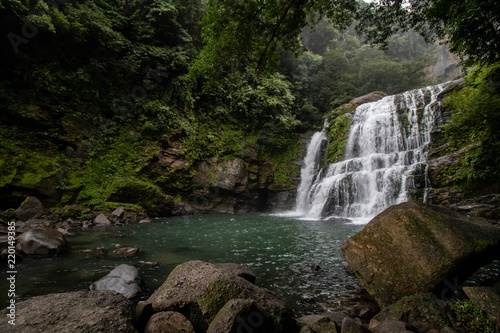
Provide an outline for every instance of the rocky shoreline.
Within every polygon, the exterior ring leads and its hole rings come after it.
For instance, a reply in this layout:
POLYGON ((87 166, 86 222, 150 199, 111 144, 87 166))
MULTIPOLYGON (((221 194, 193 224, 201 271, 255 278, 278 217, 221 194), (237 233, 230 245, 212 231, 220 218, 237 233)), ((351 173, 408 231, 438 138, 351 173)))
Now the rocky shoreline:
MULTIPOLYGON (((410 202, 391 207, 376 217, 359 233, 353 236, 342 245, 342 251, 350 267, 370 296, 346 312, 319 314, 296 318, 292 311, 275 293, 255 285, 256 275, 248 269, 237 264, 190 261, 177 266, 162 285, 146 300, 140 301, 142 280, 136 267, 121 264, 103 278, 91 284, 88 292, 75 292, 39 296, 16 304, 16 327, 4 320, 0 325, 1 332, 135 332, 301 332, 378 332, 382 333, 407 332, 472 332, 450 307, 450 299, 469 299, 478 309, 482 308, 491 325, 500 323, 500 279, 490 282, 489 286, 462 287, 463 280, 472 272, 493 260, 500 260, 500 228, 488 220, 467 217, 441 207, 410 202)), ((72 230, 89 228, 93 226, 125 223, 123 208, 106 216, 99 214, 89 221, 52 223, 39 218, 44 208, 36 198, 31 198, 15 211, 16 217, 28 220, 17 222, 19 234, 17 250, 19 255, 64 253, 70 249, 66 236, 70 236, 72 230)), ((140 222, 148 222, 147 216, 138 216, 140 222)), ((4 318, 10 313, 8 308, 1 311, 4 318)))

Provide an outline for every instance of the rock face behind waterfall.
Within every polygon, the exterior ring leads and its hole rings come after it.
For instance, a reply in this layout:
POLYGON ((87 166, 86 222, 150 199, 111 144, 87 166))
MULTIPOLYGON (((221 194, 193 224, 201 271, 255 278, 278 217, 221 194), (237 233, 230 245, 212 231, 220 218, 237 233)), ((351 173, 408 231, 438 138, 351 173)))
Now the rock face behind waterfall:
POLYGON ((409 202, 390 207, 376 217, 359 233, 348 239, 341 248, 345 258, 365 289, 374 297, 381 306, 387 306, 406 296, 423 292, 433 291, 444 297, 452 297, 452 292, 446 285, 455 284, 495 258, 500 252, 500 229, 481 219, 471 219, 444 208, 413 202, 409 202))

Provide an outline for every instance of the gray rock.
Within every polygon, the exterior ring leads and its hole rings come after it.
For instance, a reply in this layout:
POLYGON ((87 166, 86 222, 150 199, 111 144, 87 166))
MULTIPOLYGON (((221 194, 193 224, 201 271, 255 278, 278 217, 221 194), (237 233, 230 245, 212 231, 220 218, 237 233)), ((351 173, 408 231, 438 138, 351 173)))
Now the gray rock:
POLYGON ((19 220, 25 222, 35 218, 43 214, 44 210, 43 206, 39 199, 35 197, 28 197, 20 206, 20 207, 15 210, 15 214, 19 220))
POLYGON ((133 319, 129 303, 126 298, 121 295, 109 291, 107 292, 76 292, 46 295, 32 298, 22 302, 16 303, 16 316, 15 326, 10 325, 6 319, 9 313, 9 309, 0 310, 0 315, 3 319, 0 323, 0 332, 9 333, 37 333, 41 332, 62 333, 92 333, 111 332, 134 333, 133 319))
POLYGON ((90 290, 96 290, 100 291, 105 290, 112 290, 123 295, 128 299, 136 298, 142 291, 140 287, 141 279, 137 268, 125 264, 123 264, 118 266, 105 276, 89 286, 90 290))
POLYGON ((349 317, 345 317, 343 320, 342 324, 341 333, 364 333, 369 332, 367 329, 362 326, 362 324, 356 321, 349 317))
POLYGON ((43 228, 36 228, 27 231, 20 235, 18 241, 18 245, 22 252, 29 255, 39 255, 58 254, 68 252, 70 249, 70 245, 65 236, 55 229, 43 228))
POLYGON ((373 318, 380 322, 388 320, 397 320, 406 322, 410 327, 415 328, 420 332, 426 332, 434 329, 438 331, 451 324, 448 318, 446 304, 431 293, 426 293, 422 294, 418 294, 405 297, 394 304, 384 309, 373 318))
POLYGON ((243 332, 275 333, 273 319, 270 313, 253 300, 249 299, 232 299, 225 304, 212 321, 209 326, 207 333, 220 333, 243 332))
POLYGON ((195 333, 194 329, 191 323, 181 313, 168 311, 169 312, 160 312, 153 315, 147 324, 144 330, 144 333, 195 333))
POLYGON ((316 332, 312 329, 312 328, 308 326, 303 326, 305 327, 302 327, 299 333, 318 333, 316 332))
POLYGON ((107 217, 102 213, 100 213, 94 220, 94 222, 96 225, 103 226, 111 225, 111 223, 107 217))
POLYGON ((379 333, 406 333, 408 332, 406 328, 406 323, 396 320, 387 320, 380 323, 372 329, 372 332, 379 333))
POLYGON ((321 315, 309 315, 297 319, 297 323, 300 327, 304 328, 308 328, 315 332, 320 333, 335 333, 339 332, 336 324, 334 320, 329 317, 321 315))
POLYGON ((121 206, 117 208, 110 214, 116 218, 120 218, 123 217, 124 213, 124 207, 121 206))
POLYGON ((362 231, 348 239, 341 247, 344 256, 363 286, 381 306, 388 306, 405 296, 433 291, 440 288, 444 291, 443 281, 466 277, 491 260, 500 250, 500 229, 481 219, 468 218, 445 208, 413 202, 409 202, 390 207, 373 219, 362 231))
POLYGON ((247 267, 234 263, 214 263, 212 264, 217 268, 219 268, 225 271, 230 271, 234 274, 238 276, 243 278, 253 284, 255 284, 256 280, 256 275, 247 267))
POLYGON ((256 301, 260 307, 272 314, 275 328, 275 332, 296 332, 295 322, 290 311, 282 300, 275 294, 255 285, 238 275, 244 269, 235 269, 228 265, 220 265, 198 261, 191 261, 177 266, 170 274, 164 283, 146 302, 151 303, 154 312, 169 311, 175 311, 183 313, 193 325, 196 331, 204 331, 208 329, 210 323, 227 302, 233 299, 251 299, 256 301))

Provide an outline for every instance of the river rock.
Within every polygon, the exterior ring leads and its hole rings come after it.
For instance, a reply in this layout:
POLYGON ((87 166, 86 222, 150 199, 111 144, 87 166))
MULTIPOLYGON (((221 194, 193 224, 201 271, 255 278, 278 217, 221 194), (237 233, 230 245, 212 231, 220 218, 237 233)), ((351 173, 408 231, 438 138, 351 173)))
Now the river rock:
POLYGON ((43 206, 39 199, 35 197, 28 197, 20 206, 20 207, 15 210, 15 214, 19 220, 25 222, 35 218, 43 214, 44 210, 43 206))
POLYGON ((166 312, 160 312, 153 315, 147 324, 145 328, 144 333, 195 333, 194 329, 191 323, 182 314, 177 312, 168 311, 166 312))
POLYGON ((249 299, 232 299, 226 303, 211 322, 209 327, 206 333, 220 333, 243 332, 248 332, 271 333, 275 332, 273 319, 270 313, 253 300, 249 299))
POLYGON ((123 217, 125 211, 123 206, 119 206, 121 207, 116 208, 111 214, 113 217, 118 219, 123 217))
POLYGON ((19 246, 23 253, 30 255, 39 255, 58 254, 68 252, 70 249, 70 245, 64 235, 55 229, 43 228, 36 228, 27 231, 20 235, 18 241, 19 246))
POLYGON ((16 303, 16 316, 15 327, 7 323, 9 309, 3 309, 0 313, 0 332, 9 333, 14 333, 18 332, 27 333, 49 332, 54 333, 89 333, 112 332, 133 333, 135 330, 130 306, 126 298, 114 292, 109 291, 105 292, 75 292, 38 296, 22 302, 16 303))
POLYGON ((108 253, 110 256, 117 257, 128 257, 135 256, 140 253, 140 249, 136 247, 121 247, 111 251, 108 253))
POLYGON ((138 269, 132 266, 124 264, 118 266, 105 276, 89 286, 90 290, 113 290, 129 299, 136 298, 142 291, 140 286, 141 280, 138 269))
POLYGON ((407 202, 389 208, 370 221, 362 231, 348 239, 341 247, 344 257, 364 287, 376 300, 383 307, 391 304, 405 296, 437 290, 445 291, 450 281, 460 281, 499 255, 500 246, 500 229, 481 219, 468 218, 446 208, 413 202, 407 202))
POLYGON ((363 327, 362 324, 349 317, 345 317, 342 322, 342 324, 341 333, 369 333, 370 331, 363 327))
POLYGON ((234 269, 235 265, 220 265, 199 261, 190 261, 177 266, 170 274, 167 279, 145 303, 151 303, 154 312, 169 311, 176 311, 184 314, 193 325, 195 331, 206 331, 212 321, 230 299, 248 299, 253 300, 263 309, 272 314, 275 332, 296 332, 295 322, 290 311, 282 300, 275 294, 257 286, 240 276, 245 269, 234 269))
POLYGON ((439 299, 433 293, 422 293, 404 297, 394 304, 384 309, 372 318, 380 322, 394 320, 406 322, 411 328, 419 332, 427 332, 434 329, 438 331, 451 325, 447 313, 447 308, 446 303, 439 299))
POLYGON ((94 224, 98 225, 99 226, 106 226, 111 225, 111 223, 107 217, 102 213, 100 213, 100 214, 96 216, 94 220, 94 224))
POLYGON ((388 320, 381 322, 381 323, 374 321, 370 323, 370 327, 372 332, 379 333, 413 333, 412 331, 408 331, 406 328, 406 323, 401 321, 395 320, 388 320), (372 324, 375 323, 376 322, 376 324, 372 324))
POLYGON ((320 315, 309 315, 297 319, 297 323, 301 329, 300 333, 306 332, 313 331, 311 332, 332 333, 340 333, 334 320, 326 316, 320 315))

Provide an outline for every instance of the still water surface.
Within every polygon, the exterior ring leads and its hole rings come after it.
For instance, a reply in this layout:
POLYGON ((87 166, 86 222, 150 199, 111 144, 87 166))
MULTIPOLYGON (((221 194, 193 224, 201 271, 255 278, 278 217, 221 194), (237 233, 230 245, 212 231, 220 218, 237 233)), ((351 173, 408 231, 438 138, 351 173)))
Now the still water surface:
MULTIPOLYGON (((150 294, 163 283, 171 270, 178 264, 191 260, 200 260, 212 262, 233 262, 249 267, 257 276, 257 284, 276 292, 299 314, 308 314, 339 310, 352 306, 361 295, 361 288, 357 279, 346 271, 346 264, 340 250, 340 245, 351 236, 361 230, 364 226, 344 220, 314 221, 274 215, 245 214, 239 215, 196 216, 158 219, 150 223, 96 228, 68 238, 72 245, 72 253, 55 257, 30 257, 17 264, 17 277, 16 286, 19 299, 56 292, 87 290, 90 284, 105 275, 116 266, 123 263, 135 265, 141 262, 158 262, 157 268, 140 268, 141 274, 146 283, 146 295, 150 294), (141 254, 131 258, 114 258, 105 254, 94 258, 79 252, 84 249, 103 248, 106 252, 120 246, 132 246, 141 248, 141 254), (323 269, 315 273, 310 269, 314 265, 318 265, 323 269)), ((6 295, 2 295, 2 308, 7 305, 6 295)), ((0 289, 6 290, 6 281, 0 281, 0 289)))

